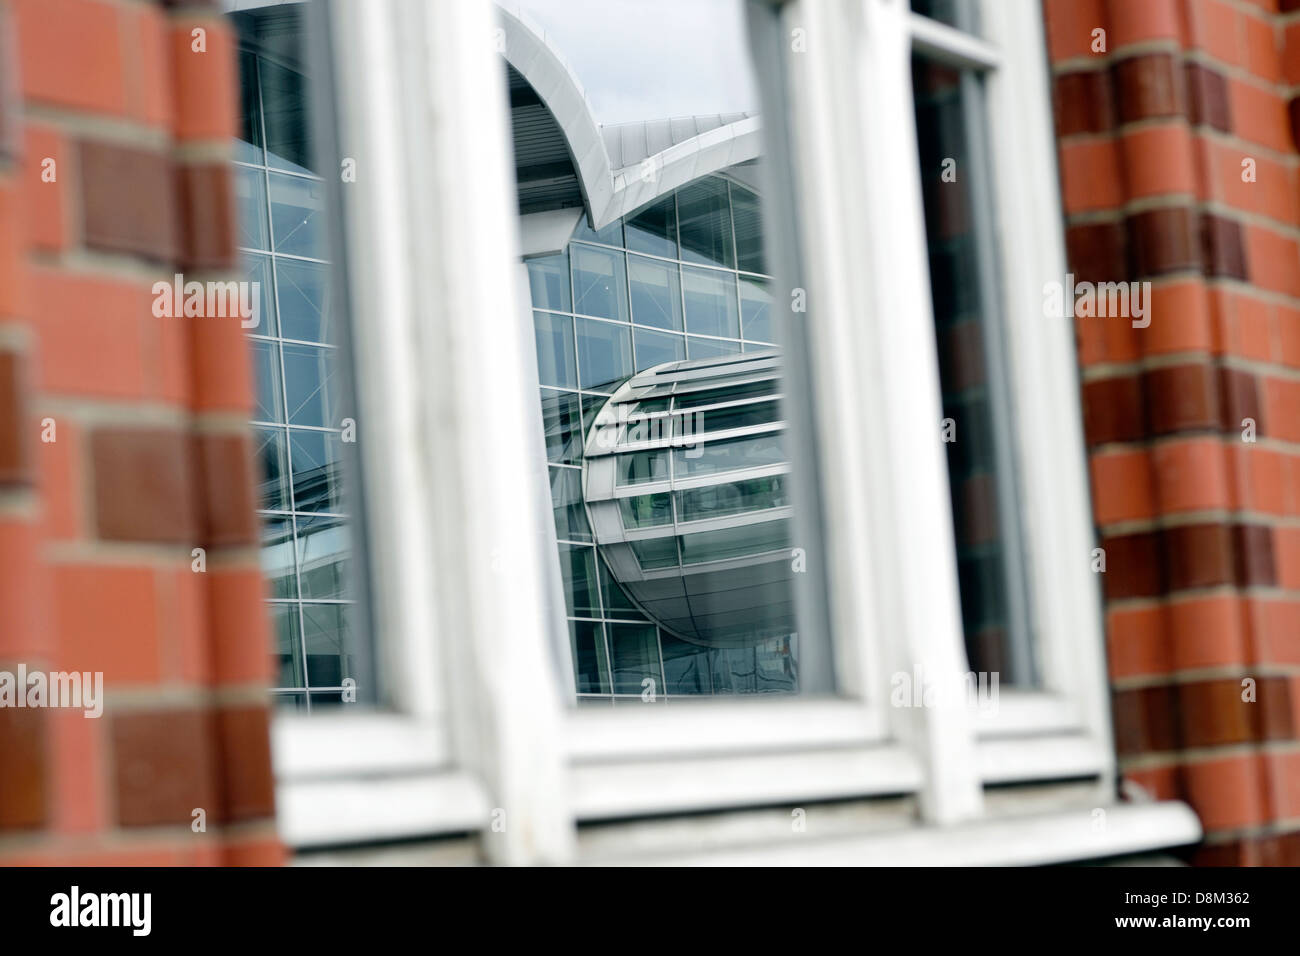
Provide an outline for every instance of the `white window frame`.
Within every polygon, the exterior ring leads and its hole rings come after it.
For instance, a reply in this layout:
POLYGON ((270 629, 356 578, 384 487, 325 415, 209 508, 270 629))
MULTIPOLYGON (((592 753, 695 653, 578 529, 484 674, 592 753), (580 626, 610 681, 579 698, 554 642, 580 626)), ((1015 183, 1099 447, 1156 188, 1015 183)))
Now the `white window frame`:
MULTIPOLYGON (((752 44, 762 57, 784 48, 797 28, 817 55, 783 56, 780 71, 765 61, 767 120, 792 151, 771 136, 765 166, 790 170, 792 190, 767 190, 765 215, 797 224, 797 253, 815 317, 792 344, 791 373, 813 396, 818 495, 830 516, 821 535, 839 698, 680 702, 664 708, 563 709, 556 648, 568 645, 544 467, 535 359, 510 176, 505 91, 490 3, 333 2, 329 58, 348 79, 333 89, 343 155, 357 158, 358 179, 340 190, 353 327, 368 535, 379 650, 394 712, 276 717, 275 736, 281 827, 298 847, 474 830, 490 862, 572 861, 581 821, 891 794, 915 794, 921 822, 951 829, 953 858, 971 859, 999 839, 985 809, 984 786, 1082 777, 1095 806, 1112 806, 1114 780, 1097 584, 1087 566, 1092 539, 1071 330, 1042 318, 1042 282, 1065 274, 1041 19, 1036 0, 983 0, 985 39, 975 39, 909 13, 906 0, 748 0, 752 44), (991 70, 987 88, 1018 438, 1023 448, 1053 450, 1021 456, 1044 691, 1002 694, 999 715, 985 720, 957 708, 887 708, 890 673, 922 671, 931 680, 956 680, 966 672, 946 463, 938 432, 941 410, 911 91, 912 47, 991 70), (503 317, 498 323, 452 321, 468 314, 503 317)), ((1111 809, 1126 825, 1079 843, 1075 816, 1039 817, 1034 839, 1043 859, 1070 858, 1184 843, 1200 834, 1185 806, 1111 809)), ((846 842, 849 863, 886 851, 846 842)))

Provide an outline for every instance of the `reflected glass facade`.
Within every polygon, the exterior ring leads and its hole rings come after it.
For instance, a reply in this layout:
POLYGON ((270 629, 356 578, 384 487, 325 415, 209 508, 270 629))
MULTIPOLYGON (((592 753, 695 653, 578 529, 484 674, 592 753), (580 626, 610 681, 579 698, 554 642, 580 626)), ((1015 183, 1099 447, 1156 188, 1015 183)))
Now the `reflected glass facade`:
POLYGON ((348 415, 340 389, 325 256, 324 185, 312 171, 303 74, 293 64, 299 60, 300 31, 274 31, 264 38, 256 18, 236 16, 244 48, 240 55, 242 131, 235 144, 235 184, 240 251, 246 279, 261 285, 261 323, 249 331, 257 388, 253 424, 261 471, 262 564, 268 583, 277 671, 273 691, 283 705, 305 709, 337 703, 355 668, 355 611, 348 577, 349 527, 341 506, 339 461, 343 419, 348 415))
MULTIPOLYGON (((640 703, 651 679, 658 700, 666 697, 795 691, 793 636, 762 637, 727 647, 710 647, 680 639, 648 619, 618 583, 597 548, 583 497, 583 443, 612 394, 632 375, 673 361, 723 358, 773 349, 772 299, 764 259, 756 194, 722 176, 707 176, 598 231, 582 216, 564 253, 528 260, 547 452, 577 691, 583 703, 616 703, 620 697, 640 703)), ((714 507, 719 496, 702 489, 680 501, 648 493, 624 500, 624 522, 649 528, 672 519, 673 509, 714 507)), ((620 484, 667 480, 671 465, 666 453, 630 455, 620 484)), ((654 542, 670 544, 674 553, 661 558, 679 567, 676 539, 648 536, 638 557, 643 568, 655 565, 654 542)))

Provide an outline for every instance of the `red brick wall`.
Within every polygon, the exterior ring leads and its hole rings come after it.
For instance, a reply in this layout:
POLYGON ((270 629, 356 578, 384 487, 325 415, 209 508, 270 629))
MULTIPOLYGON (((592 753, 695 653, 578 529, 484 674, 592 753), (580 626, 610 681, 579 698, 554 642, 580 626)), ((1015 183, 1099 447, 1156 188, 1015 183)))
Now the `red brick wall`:
POLYGON ((1300 1, 1275 0, 1045 0, 1070 265, 1080 281, 1151 280, 1151 325, 1142 330, 1124 319, 1076 319, 1096 524, 1108 557, 1104 585, 1117 743, 1122 773, 1159 796, 1185 799, 1197 810, 1208 833, 1198 863, 1300 865, 1300 160, 1300 1), (1256 701, 1242 701, 1243 677, 1256 681, 1256 701), (1257 441, 1243 441, 1242 419, 1257 422, 1257 441), (1255 182, 1243 182, 1243 158, 1255 160, 1255 182), (1105 53, 1092 50, 1096 28, 1106 30, 1105 53))
POLYGON ((100 720, 70 710, 0 708, 0 863, 258 864, 280 862, 283 853, 275 835, 265 687, 271 671, 257 544, 253 467, 245 425, 252 402, 251 371, 239 318, 157 318, 152 313, 154 281, 226 279, 236 260, 228 154, 237 112, 234 37, 214 4, 155 3, 138 0, 0 0, 0 96, 0 669, 103 671, 106 706, 100 720), (206 571, 192 570, 192 549, 206 549, 206 571), (192 50, 193 29, 206 30, 206 52, 192 50), (55 182, 42 181, 46 158, 54 160, 55 182), (192 827, 195 808, 206 813, 206 831, 192 827), (42 440, 52 420, 55 441, 42 440))

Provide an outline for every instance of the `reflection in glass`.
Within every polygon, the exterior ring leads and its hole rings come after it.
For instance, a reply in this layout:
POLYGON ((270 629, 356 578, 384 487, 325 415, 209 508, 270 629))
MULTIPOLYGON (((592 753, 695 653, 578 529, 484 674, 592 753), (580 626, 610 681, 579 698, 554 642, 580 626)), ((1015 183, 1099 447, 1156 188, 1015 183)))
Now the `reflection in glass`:
POLYGON ((278 253, 319 259, 325 256, 323 211, 324 185, 317 180, 274 173, 269 173, 271 220, 274 249, 278 253))
POLYGON ((570 281, 568 259, 566 252, 551 256, 529 259, 527 263, 533 308, 570 312, 570 281))
POLYGON ((284 423, 284 417, 281 400, 279 348, 276 342, 261 340, 251 340, 256 387, 256 400, 253 415, 253 421, 284 423))
POLYGON ((731 188, 732 213, 735 231, 738 268, 743 271, 762 273, 766 272, 762 238, 761 219, 757 197, 751 192, 732 183, 731 188))
POLYGON ((542 385, 576 388, 578 383, 574 353, 572 317, 540 312, 534 312, 534 327, 539 373, 539 380, 542 385))
POLYGON ((692 489, 675 491, 679 521, 686 522, 788 506, 790 502, 785 475, 776 475, 692 489))
POLYGON ((675 198, 671 195, 648 206, 626 221, 626 245, 629 250, 675 259, 677 258, 677 231, 675 198))
POLYGON ((347 563, 350 556, 349 533, 343 519, 333 516, 304 516, 297 517, 297 553, 302 595, 303 600, 335 600, 349 597, 348 590, 347 563))
POLYGON ((353 676, 353 654, 352 637, 349 619, 353 606, 344 604, 301 604, 308 685, 312 687, 340 687, 343 679, 353 676))
POLYGON ((310 130, 308 121, 306 92, 302 74, 263 57, 260 62, 261 95, 265 118, 268 160, 270 166, 303 173, 310 172, 311 152, 310 130))
POLYGON ((644 691, 653 691, 656 695, 663 693, 664 683, 659 660, 656 630, 653 625, 621 624, 608 624, 613 670, 614 694, 640 694, 644 691), (648 679, 654 684, 645 684, 648 679))
POLYGON ((668 479, 667 450, 660 450, 619 455, 617 462, 618 471, 617 480, 619 485, 629 485, 655 481, 663 481, 668 479))
POLYGON ((686 326, 688 332, 696 334, 723 337, 738 338, 740 334, 735 275, 731 273, 683 267, 682 278, 684 291, 686 326))
POLYGON ((628 321, 627 286, 623 253, 594 247, 575 244, 571 246, 573 277, 574 311, 582 314, 628 321))
POLYGON ((665 632, 661 632, 660 641, 665 681, 666 694, 698 695, 712 693, 711 672, 708 649, 680 640, 665 632))
POLYGON ((328 294, 329 280, 326 266, 322 264, 281 258, 276 261, 276 289, 278 294, 281 337, 325 344, 331 340, 332 332, 330 327, 328 294))
POLYGON ((291 519, 287 517, 264 516, 262 524, 260 562, 263 575, 270 585, 273 598, 297 599, 298 593, 295 560, 293 527, 291 519))
POLYGON ((333 381, 334 357, 331 350, 307 345, 283 344, 282 350, 288 418, 288 424, 320 427, 337 426, 336 411, 333 406, 333 381))
POLYGON ((600 608, 596 570, 595 550, 593 546, 560 543, 561 569, 564 582, 566 601, 569 617, 599 617, 600 608))
POLYGON ((608 390, 633 374, 630 328, 622 325, 579 317, 575 319, 581 387, 602 390, 608 390))
POLYGON ((297 429, 290 429, 290 451, 293 469, 293 497, 295 510, 301 512, 335 512, 339 511, 338 464, 339 433, 297 429))
POLYGON ((581 482, 581 470, 574 468, 550 467, 550 480, 552 505, 557 536, 560 540, 591 541, 592 537, 582 499, 581 482))
POLYGON ((778 520, 680 536, 682 560, 683 565, 697 564, 788 549, 790 537, 788 520, 778 520))
POLYGON ((570 621, 569 624, 577 693, 610 693, 609 664, 603 626, 598 623, 582 621, 570 621))
POLYGON ((636 369, 641 371, 666 362, 686 359, 686 350, 684 337, 680 335, 635 329, 636 369))
POLYGON ((673 466, 678 477, 709 474, 736 469, 782 464, 785 459, 779 432, 750 437, 707 441, 697 448, 688 450, 675 449, 673 466))
POLYGON ((242 166, 234 166, 233 184, 238 232, 237 243, 241 248, 269 249, 267 225, 267 200, 265 179, 263 171, 242 166))
POLYGON ((246 329, 250 335, 258 335, 273 336, 278 335, 278 323, 272 306, 274 285, 269 256, 246 253, 241 257, 246 281, 255 284, 257 300, 256 324, 246 329))
POLYGON ((731 220, 726 181, 710 177, 684 187, 677 193, 680 239, 684 261, 735 267, 731 220))
POLYGON ((628 261, 633 321, 637 324, 678 331, 682 330, 682 305, 677 265, 633 255, 628 257, 628 261))
POLYGON ((757 279, 741 276, 739 280, 740 288, 740 304, 743 333, 746 340, 757 340, 770 343, 775 341, 772 323, 772 314, 771 309, 772 299, 769 289, 769 281, 762 279, 757 279))
POLYGON ((279 687, 305 687, 301 639, 297 604, 271 603, 270 608, 279 687))
POLYGON ((619 499, 624 527, 632 529, 671 524, 673 519, 670 493, 665 492, 619 499))
POLYGON ((542 408, 544 431, 548 462, 580 463, 582 452, 582 433, 579 398, 576 394, 542 389, 542 408))
MULTIPOLYGON (((240 127, 235 146, 235 160, 263 165, 260 97, 256 83, 245 82, 240 85, 240 127)), ((243 51, 239 56, 241 77, 251 78, 256 75, 256 57, 251 52, 243 51)))
POLYGON ((289 498, 287 482, 288 465, 286 454, 286 441, 284 428, 257 428, 255 432, 257 444, 256 455, 260 465, 260 507, 265 510, 280 511, 289 510, 289 498))

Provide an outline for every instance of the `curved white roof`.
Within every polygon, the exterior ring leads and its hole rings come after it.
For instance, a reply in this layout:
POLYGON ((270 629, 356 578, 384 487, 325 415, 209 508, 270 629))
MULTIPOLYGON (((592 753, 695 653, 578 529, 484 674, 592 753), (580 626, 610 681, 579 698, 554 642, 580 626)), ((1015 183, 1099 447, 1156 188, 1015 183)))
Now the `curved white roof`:
POLYGON ((504 56, 508 63, 527 81, 555 120, 565 138, 594 227, 598 229, 701 176, 756 159, 761 153, 759 116, 742 113, 660 120, 603 127, 597 123, 578 77, 541 28, 519 10, 499 7, 499 18, 504 34, 504 56))

